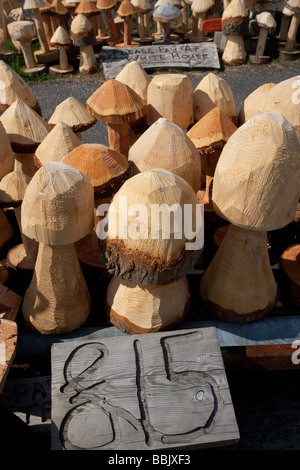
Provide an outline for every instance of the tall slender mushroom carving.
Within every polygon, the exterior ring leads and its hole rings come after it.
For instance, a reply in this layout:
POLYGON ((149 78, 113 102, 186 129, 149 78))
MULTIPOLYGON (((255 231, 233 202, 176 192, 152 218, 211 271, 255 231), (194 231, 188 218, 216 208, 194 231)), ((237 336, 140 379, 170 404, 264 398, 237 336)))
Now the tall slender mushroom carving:
POLYGON ((119 32, 116 23, 114 22, 114 18, 113 11, 117 4, 116 0, 98 0, 97 3, 97 7, 99 11, 101 11, 102 15, 103 15, 105 11, 110 33, 110 37, 106 39, 107 43, 111 45, 113 45, 118 42, 120 41, 119 32))
POLYGON ((245 5, 243 0, 232 0, 222 14, 222 30, 224 35, 227 36, 227 42, 222 56, 222 60, 229 65, 240 65, 245 63, 247 56, 244 45, 244 36, 248 34, 249 13, 245 5))
POLYGON ((72 331, 80 327, 86 320, 90 312, 91 298, 77 258, 74 243, 92 230, 94 221, 93 200, 93 188, 88 178, 74 168, 59 162, 48 162, 39 169, 31 180, 24 197, 22 209, 22 229, 28 238, 36 240, 39 244, 38 254, 32 280, 24 296, 22 311, 26 325, 44 334, 58 334, 72 331))
POLYGON ((53 74, 59 74, 70 73, 74 71, 74 67, 68 63, 67 49, 72 43, 70 38, 65 29, 59 26, 52 37, 50 41, 53 46, 59 48, 59 64, 52 65, 49 69, 49 72, 53 74))
POLYGON ((212 261, 203 275, 200 284, 200 294, 206 305, 218 318, 231 321, 249 321, 261 318, 271 311, 277 302, 278 290, 271 267, 267 247, 267 232, 284 227, 293 220, 300 194, 299 180, 300 172, 300 163, 299 159, 300 143, 294 128, 281 114, 272 111, 259 114, 251 118, 234 133, 225 146, 218 162, 215 173, 212 197, 215 210, 220 216, 231 223, 222 242, 212 261))
POLYGON ((178 41, 171 37, 171 23, 172 23, 181 18, 182 14, 182 9, 176 6, 169 2, 167 2, 162 4, 154 10, 153 15, 154 20, 161 24, 162 28, 162 39, 155 40, 154 44, 171 44, 178 43, 178 41))
POLYGON ((201 42, 205 40, 202 27, 203 23, 207 16, 207 11, 215 5, 215 0, 193 0, 191 7, 192 14, 193 18, 192 30, 191 35, 191 42, 201 42))
POLYGON ((249 58, 251 62, 260 64, 270 62, 270 56, 264 55, 265 48, 268 35, 270 30, 276 29, 276 22, 274 18, 270 12, 262 12, 256 16, 257 22, 260 28, 255 56, 254 54, 250 54, 249 58))
POLYGON ((73 45, 80 48, 80 59, 79 72, 86 74, 91 74, 96 73, 99 69, 99 65, 96 58, 94 53, 93 46, 95 43, 95 37, 92 25, 88 19, 82 14, 78 14, 74 19, 71 24, 71 34, 73 45))
POLYGON ((137 14, 137 12, 130 0, 123 0, 120 5, 117 11, 117 15, 124 20, 124 27, 123 42, 115 44, 116 47, 134 47, 140 45, 136 42, 132 41, 132 20, 137 14))
POLYGON ((284 8, 283 13, 284 15, 292 17, 290 23, 286 39, 286 43, 284 48, 280 49, 279 54, 281 58, 285 59, 298 58, 300 54, 300 50, 295 48, 300 18, 300 0, 288 0, 284 8))
POLYGON ((114 79, 110 79, 101 85, 88 99, 86 103, 88 111, 95 117, 107 123, 108 138, 109 142, 109 147, 118 151, 127 157, 130 145, 129 134, 129 123, 136 121, 143 117, 146 113, 148 107, 136 92, 126 85, 114 79))

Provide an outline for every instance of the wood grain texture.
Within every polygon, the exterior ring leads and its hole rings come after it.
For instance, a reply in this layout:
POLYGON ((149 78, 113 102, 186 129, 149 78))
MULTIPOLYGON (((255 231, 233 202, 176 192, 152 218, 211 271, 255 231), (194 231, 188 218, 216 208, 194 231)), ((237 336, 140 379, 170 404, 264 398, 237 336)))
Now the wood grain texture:
POLYGON ((13 321, 4 319, 0 319, 0 346, 1 350, 0 373, 0 393, 1 393, 5 384, 8 373, 11 365, 14 359, 16 354, 17 336, 17 324, 13 321))
POLYGON ((206 328, 201 330, 180 330, 175 332, 153 333, 146 335, 136 335, 85 342, 67 342, 63 344, 54 344, 52 348, 52 450, 100 450, 113 449, 140 450, 188 448, 196 448, 238 442, 239 434, 215 328, 206 328))
POLYGON ((22 297, 4 285, 0 285, 0 319, 4 319, 12 321, 15 321, 18 313, 18 311, 22 301, 22 297))

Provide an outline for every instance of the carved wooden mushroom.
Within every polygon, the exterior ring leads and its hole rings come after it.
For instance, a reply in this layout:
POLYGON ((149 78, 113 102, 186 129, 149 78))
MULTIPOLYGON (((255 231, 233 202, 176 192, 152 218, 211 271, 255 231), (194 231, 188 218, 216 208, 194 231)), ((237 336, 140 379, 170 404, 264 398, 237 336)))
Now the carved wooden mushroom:
POLYGON ((68 153, 62 160, 62 162, 75 168, 88 177, 91 182, 94 189, 94 200, 95 222, 94 230, 85 237, 76 243, 76 250, 79 257, 80 261, 88 265, 105 268, 105 261, 99 258, 99 250, 98 246, 99 240, 96 234, 96 227, 101 218, 97 213, 98 206, 105 204, 109 204, 113 196, 130 176, 130 169, 128 161, 126 157, 118 152, 104 145, 103 144, 83 144, 68 153))
POLYGON ((63 122, 68 125, 81 141, 81 134, 96 124, 96 118, 89 113, 84 105, 80 101, 73 97, 69 97, 57 105, 53 113, 47 122, 52 126, 54 126, 60 122, 63 122))
POLYGON ((218 318, 231 321, 249 321, 261 318, 272 310, 277 300, 278 290, 271 267, 267 246, 267 232, 284 227, 293 220, 300 193, 299 183, 300 167, 299 157, 300 143, 292 124, 277 112, 265 112, 252 117, 234 133, 225 146, 218 162, 215 173, 212 198, 215 210, 220 216, 231 223, 217 252, 201 279, 200 290, 202 298, 207 306, 218 318))
MULTIPOLYGON (((184 8, 182 3, 181 0, 157 0, 154 4, 154 10, 155 10, 162 5, 167 2, 175 6, 183 12, 184 12, 184 8)), ((154 17, 153 19, 156 23, 157 27, 157 31, 153 34, 153 38, 156 40, 154 41, 161 40, 163 36, 163 32, 162 23, 160 20, 155 20, 154 17)), ((182 32, 178 32, 174 27, 174 31, 170 32, 170 37, 171 39, 176 41, 180 39, 181 33, 182 32)), ((152 16, 153 17, 153 13, 152 16)))
POLYGON ((187 135, 198 151, 201 158, 202 167, 205 175, 205 190, 201 190, 197 193, 200 203, 204 205, 204 210, 213 211, 211 199, 211 194, 215 169, 221 153, 226 143, 237 128, 229 118, 216 106, 200 120, 188 131, 187 135))
POLYGON ((154 10, 153 15, 153 20, 162 23, 162 39, 155 41, 155 44, 173 44, 179 42, 174 39, 174 40, 170 37, 171 29, 171 23, 182 17, 182 11, 174 5, 169 2, 166 2, 154 10))
POLYGON ((35 164, 38 168, 50 161, 62 161, 63 158, 75 148, 81 145, 83 143, 81 141, 68 125, 63 122, 58 122, 40 144, 37 148, 34 156, 35 164))
POLYGON ((139 36, 136 39, 137 42, 142 45, 148 44, 152 44, 154 38, 150 36, 149 25, 149 13, 153 11, 150 2, 147 0, 131 0, 132 4, 136 9, 137 13, 138 31, 139 36))
POLYGON ((207 11, 214 6, 215 2, 214 0, 193 0, 192 5, 191 3, 191 8, 193 19, 191 37, 191 42, 201 42, 205 40, 202 28, 203 21, 207 18, 207 11))
POLYGON ((73 45, 80 48, 80 59, 79 72, 86 74, 91 74, 96 73, 99 69, 99 65, 95 56, 93 48, 93 44, 95 43, 95 38, 93 30, 92 25, 86 17, 82 14, 78 14, 74 19, 71 24, 71 34, 73 45))
POLYGON ((8 174, 13 171, 14 167, 14 162, 13 153, 9 139, 4 127, 1 121, 0 122, 0 181, 8 174))
POLYGON ((65 29, 59 26, 52 37, 50 41, 52 46, 59 48, 59 64, 53 65, 49 68, 49 72, 53 74, 59 74, 70 73, 74 71, 74 67, 68 63, 67 47, 72 44, 71 40, 65 29))
POLYGON ((218 106, 227 117, 232 120, 234 124, 237 124, 237 114, 233 92, 232 92, 231 88, 227 82, 216 74, 209 72, 198 84, 193 93, 193 100, 194 120, 198 121, 216 106, 218 106))
POLYGON ((246 97, 242 104, 238 117, 238 122, 239 126, 243 124, 252 117, 260 112, 261 105, 265 98, 267 94, 275 85, 275 83, 265 83, 257 88, 251 93, 246 97))
POLYGON ((154 76, 149 84, 147 91, 147 121, 148 125, 152 125, 159 117, 163 117, 173 122, 183 129, 187 129, 194 122, 193 109, 193 86, 190 78, 184 74, 171 74, 163 74, 154 76))
POLYGON ((41 72, 45 70, 45 65, 38 65, 34 63, 31 51, 31 47, 32 41, 35 36, 36 32, 35 26, 33 22, 24 20, 25 21, 16 21, 8 24, 7 27, 10 35, 12 39, 19 42, 21 47, 25 62, 25 66, 21 67, 24 72, 28 74, 36 74, 41 72))
MULTIPOLYGON (((190 295, 186 277, 187 273, 202 249, 202 242, 197 249, 190 251, 186 250, 186 233, 182 234, 177 223, 186 217, 183 210, 184 204, 190 204, 194 210, 197 206, 197 199, 193 190, 188 183, 181 178, 164 169, 154 169, 137 174, 126 181, 114 197, 108 213, 108 234, 105 254, 108 260, 108 269, 114 273, 106 294, 106 311, 110 320, 117 328, 128 333, 145 333, 162 330, 174 327, 183 321, 189 307, 190 295), (169 227, 168 236, 164 232, 164 224, 159 217, 155 219, 151 208, 155 204, 165 208, 165 212, 162 216, 170 217, 169 208, 177 206, 179 217, 174 214, 174 218, 169 227), (136 211, 140 211, 139 218, 141 225, 136 237, 131 228, 132 222, 136 220, 135 204, 138 204, 136 211), (117 238, 114 233, 115 224, 110 221, 114 212, 119 218, 119 224, 116 231, 117 238), (125 195, 128 201, 126 209, 120 206, 121 200, 125 195), (121 232, 124 228, 129 231, 129 236, 122 239, 121 232), (136 310, 132 308, 136 304, 136 310)), ((194 219, 192 215, 190 222, 194 219)))
POLYGON ((40 45, 40 49, 34 52, 34 56, 38 64, 39 63, 45 63, 50 62, 57 59, 57 51, 50 51, 44 26, 40 9, 44 6, 46 6, 46 2, 43 0, 24 0, 23 10, 32 10, 33 18, 40 45))
POLYGON ((74 12, 75 15, 82 14, 89 20, 92 25, 94 34, 96 40, 94 45, 96 45, 96 41, 97 42, 102 44, 107 36, 103 37, 100 36, 102 35, 98 35, 98 22, 97 20, 100 15, 102 16, 101 11, 97 8, 96 1, 94 0, 80 0, 74 12))
POLYGON ((232 0, 222 14, 222 31, 225 36, 227 36, 227 42, 221 59, 227 64, 232 65, 240 65, 245 63, 247 56, 244 45, 244 36, 248 34, 249 13, 243 0, 232 0))
POLYGON ((200 189, 202 176, 201 162, 198 151, 192 141, 180 127, 164 118, 160 118, 152 124, 133 145, 129 150, 128 159, 132 168, 132 174, 147 171, 154 168, 162 168, 171 172, 187 181, 196 193, 200 189))
POLYGON ((30 181, 37 169, 34 162, 34 154, 35 150, 48 134, 52 128, 43 119, 24 102, 19 98, 0 116, 0 120, 4 127, 9 138, 14 155, 14 170, 6 175, 0 182, 0 200, 2 206, 13 206, 19 226, 23 243, 17 245, 9 250, 7 257, 9 264, 15 268, 26 269, 30 270, 34 268, 37 250, 37 246, 35 242, 27 239, 21 229, 21 224, 20 220, 21 212, 21 205, 27 187, 30 181))
POLYGON ((286 43, 284 48, 279 50, 279 54, 281 58, 286 59, 291 59, 298 58, 300 54, 300 50, 295 48, 300 18, 300 0, 288 0, 283 10, 283 14, 287 16, 292 16, 289 28, 287 34, 286 43))
POLYGON ((39 245, 38 254, 32 280, 24 296, 22 311, 25 323, 29 327, 43 334, 58 334, 70 332, 80 327, 86 320, 90 312, 91 298, 77 258, 74 243, 92 230, 94 221, 93 202, 93 189, 89 180, 77 170, 60 162, 48 162, 37 171, 27 188, 22 207, 22 229, 28 238, 34 239, 39 245))
POLYGON ((5 110, 14 102, 15 102, 17 98, 21 98, 26 104, 39 114, 41 114, 40 106, 32 90, 28 84, 24 81, 20 75, 11 68, 8 64, 3 61, 0 61, 0 82, 1 86, 0 103, 0 109, 5 110))
POLYGON ((122 1, 117 11, 117 15, 124 20, 124 27, 123 42, 115 44, 115 47, 134 47, 140 45, 136 42, 132 41, 132 18, 136 16, 137 12, 130 0, 122 0, 122 1))
POLYGON ((164 169, 152 169, 137 174, 127 180, 113 198, 108 214, 108 230, 106 240, 101 245, 107 259, 107 265, 109 272, 126 280, 130 280, 142 285, 168 284, 179 280, 192 268, 202 251, 203 243, 201 236, 202 227, 199 223, 195 230, 198 204, 197 197, 192 187, 182 178, 164 169), (195 240, 196 234, 183 230, 182 224, 186 216, 189 220, 191 230, 198 231, 200 236, 192 247, 186 244, 195 240), (174 204, 174 217, 170 222, 170 227, 164 224, 165 216, 170 216, 170 208, 174 204), (183 204, 191 204, 189 214, 183 212, 183 204), (162 211, 161 215, 154 213, 155 208, 162 211), (125 195, 127 203, 123 204, 125 195), (153 203, 154 209, 150 209, 153 203))
POLYGON ((264 94, 260 107, 260 112, 269 111, 276 111, 282 114, 287 120, 291 122, 297 133, 298 137, 300 137, 300 124, 299 101, 299 97, 300 75, 298 75, 282 81, 281 81, 264 94))
POLYGON ((270 12, 266 12, 259 13, 256 17, 258 25, 260 28, 257 45, 255 55, 251 54, 249 58, 251 62, 258 64, 268 63, 270 60, 270 56, 264 55, 265 48, 268 35, 270 30, 276 29, 276 22, 274 18, 270 12))
POLYGON ((136 92, 126 85, 114 79, 109 79, 100 86, 88 99, 86 103, 88 111, 95 117, 107 123, 108 138, 109 142, 109 147, 118 151, 127 157, 130 145, 129 136, 129 123, 136 121, 143 117, 146 113, 147 107, 144 102, 136 92))
POLYGON ((97 6, 98 10, 102 12, 103 15, 105 11, 108 24, 110 31, 110 36, 107 40, 108 44, 113 45, 118 42, 119 42, 120 39, 118 29, 116 24, 114 21, 113 11, 117 4, 116 0, 97 0, 97 6))

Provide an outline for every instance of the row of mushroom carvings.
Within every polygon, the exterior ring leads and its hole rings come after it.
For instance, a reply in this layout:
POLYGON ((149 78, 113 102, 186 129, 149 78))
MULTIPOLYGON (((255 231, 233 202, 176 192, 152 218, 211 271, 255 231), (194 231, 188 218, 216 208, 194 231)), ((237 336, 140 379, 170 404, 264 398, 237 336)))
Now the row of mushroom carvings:
POLYGON ((70 60, 79 57, 79 71, 85 74, 96 73, 100 67, 98 55, 104 45, 122 48, 139 46, 147 44, 173 44, 185 42, 214 41, 213 33, 221 27, 224 40, 223 62, 230 65, 239 65, 245 63, 248 57, 244 39, 254 36, 257 51, 249 53, 249 60, 255 63, 264 63, 271 59, 265 51, 269 34, 280 26, 279 40, 280 44, 279 54, 283 58, 296 58, 299 54, 296 41, 299 22, 299 0, 282 1, 279 6, 270 2, 235 0, 225 1, 219 5, 215 0, 159 0, 152 5, 148 0, 71 0, 25 0, 23 7, 14 8, 2 13, 0 25, 2 41, 1 47, 3 54, 10 54, 5 49, 5 41, 9 37, 17 48, 24 55, 25 65, 22 70, 28 74, 36 74, 45 71, 47 65, 51 74, 65 74, 74 72, 74 65, 70 64, 70 60), (203 23, 208 17, 213 21, 219 21, 213 18, 216 13, 221 16, 218 25, 212 26, 210 31, 203 31, 203 23), (31 45, 36 34, 41 48, 34 52, 34 59, 31 52, 31 45), (281 22, 278 26, 274 15, 281 22))
POLYGON ((225 80, 213 73, 206 74, 193 91, 187 76, 178 74, 161 74, 150 79, 137 62, 126 66, 119 77, 106 81, 83 104, 72 96, 58 104, 47 123, 43 118, 27 84, 17 79, 5 63, 0 62, 0 72, 7 75, 7 95, 12 102, 2 103, 3 112, 0 117, 0 136, 2 144, 0 192, 1 222, 5 234, 6 211, 13 209, 21 243, 10 247, 6 255, 8 263, 21 277, 30 273, 21 308, 26 326, 44 334, 67 333, 85 324, 93 311, 98 325, 107 321, 126 333, 148 333, 172 328, 182 323, 193 307, 203 305, 207 312, 226 321, 243 322, 259 319, 273 311, 281 294, 273 272, 270 251, 273 246, 272 235, 288 228, 291 237, 285 235, 276 249, 289 288, 289 300, 299 306, 299 223, 296 216, 300 197, 300 135, 299 111, 292 99, 298 76, 276 84, 265 83, 248 96, 238 114, 235 109, 233 93, 225 80), (109 145, 85 142, 84 131, 97 124, 97 119, 106 122, 109 145), (133 76, 142 78, 129 85, 124 82, 133 76), (170 206, 174 216, 164 226, 165 217, 170 216, 170 206), (292 239, 293 260, 287 245, 292 239), (161 212, 155 215, 152 207, 159 207, 161 212), (197 280, 196 294, 190 287, 197 280), (166 99, 160 108, 162 92, 166 99))

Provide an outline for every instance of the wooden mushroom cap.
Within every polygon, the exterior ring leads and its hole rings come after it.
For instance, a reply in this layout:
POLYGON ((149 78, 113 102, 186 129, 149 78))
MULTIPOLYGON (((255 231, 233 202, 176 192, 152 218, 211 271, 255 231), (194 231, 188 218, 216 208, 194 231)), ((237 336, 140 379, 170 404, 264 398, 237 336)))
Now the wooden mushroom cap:
POLYGON ((155 9, 153 13, 153 19, 156 21, 164 23, 169 23, 178 19, 182 16, 182 12, 181 11, 178 7, 174 5, 169 2, 166 2, 155 9))
POLYGON ((248 95, 242 104, 238 117, 238 121, 239 125, 243 124, 249 119, 260 112, 261 105, 264 100, 266 95, 275 85, 275 83, 265 83, 257 88, 251 93, 248 95))
POLYGON ((141 172, 156 168, 163 168, 182 178, 189 183, 192 188, 196 191, 200 189, 202 176, 201 173, 201 162, 198 151, 192 141, 188 138, 186 134, 180 127, 164 118, 160 118, 152 124, 130 148, 128 156, 128 160, 132 166, 133 173, 141 172))
POLYGON ((83 144, 70 151, 62 160, 62 162, 75 168, 88 177, 91 182, 94 189, 95 199, 111 197, 121 186, 128 177, 130 168, 127 158, 119 152, 104 145, 95 143, 96 144, 83 144))
POLYGON ((87 17, 97 15, 100 13, 98 8, 97 7, 95 0, 80 0, 80 1, 75 10, 75 15, 80 14, 86 15, 87 17))
POLYGON ((61 161, 65 155, 66 155, 81 144, 81 141, 71 129, 68 125, 63 122, 58 122, 52 129, 49 133, 37 148, 35 152, 35 162, 37 167, 39 167, 50 161, 61 161))
POLYGON ((193 99, 194 117, 195 121, 199 120, 206 114, 216 106, 219 106, 223 113, 228 117, 237 125, 237 114, 235 104, 234 96, 230 86, 225 80, 214 73, 210 72, 198 83, 193 93, 193 99))
POLYGON ((131 0, 132 5, 134 6, 139 13, 143 13, 144 14, 149 12, 153 10, 152 9, 150 2, 147 0, 131 0))
POLYGON ((95 40, 95 37, 92 24, 85 15, 81 14, 77 14, 73 20, 71 24, 70 30, 73 43, 75 46, 82 47, 94 44, 95 40))
POLYGON ((46 5, 46 2, 43 0, 25 0, 23 5, 23 9, 25 10, 38 9, 46 5))
POLYGON ((88 99, 86 103, 87 109, 92 115, 101 120, 110 123, 119 123, 136 121, 144 116, 147 110, 147 106, 137 93, 128 86, 114 79, 109 79, 100 86, 88 99))
POLYGON ((117 11, 117 15, 122 18, 124 18, 132 16, 137 14, 137 12, 135 8, 132 3, 128 0, 123 0, 120 5, 117 11))
POLYGON ((116 5, 116 0, 97 0, 97 8, 100 10, 105 10, 114 8, 116 5))
POLYGON ((295 98, 295 91, 298 89, 295 87, 300 80, 300 75, 289 78, 289 79, 282 81, 271 88, 262 101, 260 108, 260 112, 269 111, 276 111, 282 114, 286 119, 290 121, 296 130, 298 136, 300 137, 300 123, 299 100, 299 93, 295 98))
POLYGON ((52 127, 21 99, 19 98, 0 116, 0 119, 5 129, 10 141, 13 151, 17 153, 34 153, 35 150, 48 134, 52 127))
POLYGON ((38 102, 34 94, 29 86, 8 64, 1 60, 0 63, 0 82, 1 86, 0 99, 0 107, 5 109, 9 107, 18 97, 22 99, 25 103, 37 112, 40 113, 40 107, 38 102))
POLYGON ((278 112, 270 111, 253 116, 230 137, 221 154, 215 172, 212 199, 216 213, 236 226, 246 229, 268 231, 278 229, 293 221, 300 194, 299 188, 300 168, 300 141, 291 123, 278 112))
POLYGON ((187 133, 187 135, 191 140, 200 154, 205 154, 210 153, 218 149, 223 148, 225 144, 231 136, 237 129, 235 125, 221 110, 218 106, 216 106, 194 125, 187 133))
POLYGON ((58 26, 50 40, 51 45, 54 46, 66 46, 72 44, 72 42, 68 34, 65 29, 61 26, 58 26))
POLYGON ((142 67, 138 62, 133 60, 127 63, 115 78, 118 81, 128 86, 132 89, 143 99, 146 104, 147 101, 147 89, 150 82, 151 78, 142 67))
POLYGON ((160 6, 167 2, 172 4, 176 6, 177 8, 182 9, 183 7, 181 0, 157 0, 157 1, 154 5, 154 9, 156 9, 160 6))
POLYGON ((184 230, 178 231, 178 216, 184 227, 184 203, 192 206, 190 225, 195 227, 196 208, 198 204, 197 196, 189 184, 182 178, 164 169, 152 169, 138 174, 128 179, 114 196, 108 214, 108 231, 105 243, 105 256, 107 260, 107 266, 110 273, 143 285, 166 284, 180 280, 192 267, 198 258, 202 248, 191 250, 186 249, 187 238, 184 230), (178 211, 170 223, 170 229, 166 235, 164 224, 159 216, 157 221, 152 212, 152 206, 159 207, 169 217, 169 210, 174 204, 178 211), (143 208, 140 220, 142 229, 144 234, 139 236, 131 235, 130 231, 133 223, 133 231, 137 215, 134 210, 136 203, 139 211, 143 208), (124 195, 126 199, 126 208, 122 207, 124 195), (115 214, 118 222, 114 224, 115 214), (124 230, 129 233, 122 236, 124 230))
POLYGON ((222 16, 222 31, 224 35, 240 35, 245 36, 248 32, 248 25, 249 13, 247 9, 243 0, 232 0, 225 9, 222 16))
POLYGON ((46 5, 40 8, 41 13, 42 12, 46 12, 50 15, 68 16, 69 14, 69 10, 63 4, 61 0, 50 0, 50 2, 46 2, 46 5))
POLYGON ((276 21, 270 12, 268 12, 264 11, 264 12, 257 14, 257 16, 256 17, 258 26, 262 28, 273 29, 277 27, 276 21))
POLYGON ((55 109, 48 122, 51 126, 55 126, 58 122, 63 122, 69 126, 75 133, 84 131, 90 128, 96 124, 96 120, 87 110, 83 103, 73 97, 69 97, 57 105, 55 109))
POLYGON ((76 169, 60 162, 48 162, 35 173, 28 186, 22 204, 22 231, 28 237, 46 245, 65 245, 73 243, 85 236, 93 230, 94 222, 94 195, 93 188, 88 178, 76 169))

